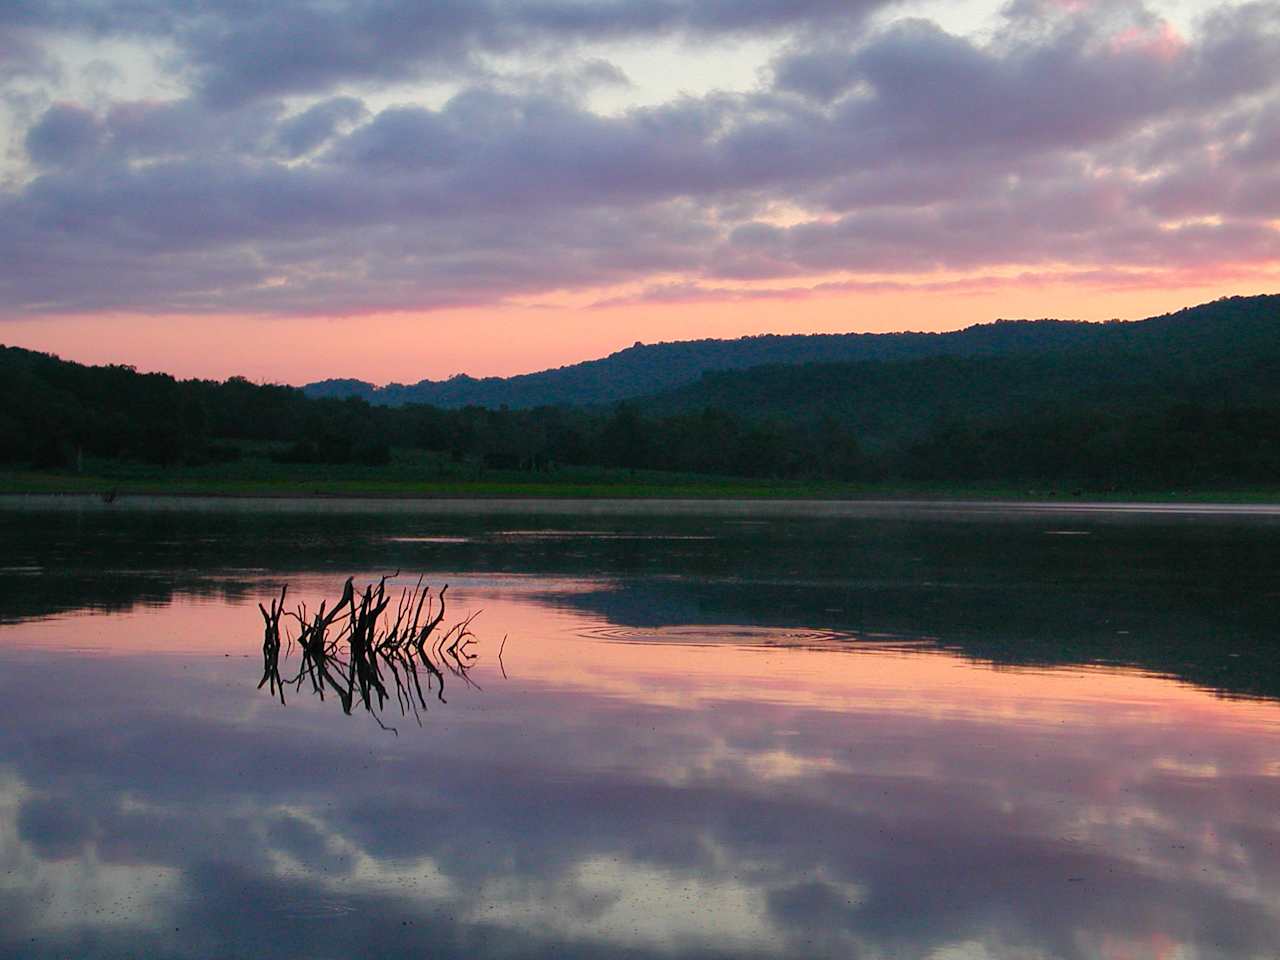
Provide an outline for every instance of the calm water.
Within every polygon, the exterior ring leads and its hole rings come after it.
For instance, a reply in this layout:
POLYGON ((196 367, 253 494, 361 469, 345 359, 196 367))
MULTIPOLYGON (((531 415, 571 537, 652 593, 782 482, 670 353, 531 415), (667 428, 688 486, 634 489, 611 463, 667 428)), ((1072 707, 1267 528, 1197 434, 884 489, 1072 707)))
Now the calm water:
POLYGON ((1275 958, 1280 932, 1280 518, 1275 511, 1164 511, 917 506, 561 506, 217 504, 87 500, 0 502, 0 957, 516 957, 1275 958), (469 659, 407 717, 393 696, 377 714, 289 688, 283 704, 257 685, 262 675, 263 604, 287 584, 290 602, 336 599, 348 575, 360 582, 400 570, 390 587, 449 583, 447 624, 478 611, 469 659))

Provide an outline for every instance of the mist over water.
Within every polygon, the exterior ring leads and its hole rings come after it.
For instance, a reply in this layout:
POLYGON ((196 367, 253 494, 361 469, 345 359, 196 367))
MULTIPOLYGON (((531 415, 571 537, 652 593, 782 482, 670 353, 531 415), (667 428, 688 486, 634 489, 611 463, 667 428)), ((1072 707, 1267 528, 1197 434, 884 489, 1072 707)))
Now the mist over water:
POLYGON ((0 957, 632 956, 1263 957, 1280 939, 1280 656, 1275 645, 1280 519, 1270 511, 914 505, 687 505, 465 504, 129 503, 89 501, 5 503, 0 515, 0 957), (474 658, 464 679, 446 670, 417 715, 393 697, 370 710, 289 686, 284 704, 263 687, 263 614, 280 592, 309 610, 394 572, 386 591, 448 584, 446 626, 473 614, 474 658))

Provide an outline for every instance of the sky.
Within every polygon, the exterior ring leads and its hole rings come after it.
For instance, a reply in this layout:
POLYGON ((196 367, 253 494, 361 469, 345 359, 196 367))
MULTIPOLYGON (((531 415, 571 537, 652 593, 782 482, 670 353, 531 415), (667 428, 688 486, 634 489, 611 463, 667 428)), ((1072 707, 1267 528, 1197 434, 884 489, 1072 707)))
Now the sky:
POLYGON ((1225 295, 1280 291, 1280 1, 1008 0, 285 0, 262 5, 241 0, 8 0, 0 9, 0 342, 175 374, 299 383, 331 376, 407 382, 456 374, 505 375, 589 359, 635 343, 774 332, 944 330, 1003 317, 1140 318, 1225 295))

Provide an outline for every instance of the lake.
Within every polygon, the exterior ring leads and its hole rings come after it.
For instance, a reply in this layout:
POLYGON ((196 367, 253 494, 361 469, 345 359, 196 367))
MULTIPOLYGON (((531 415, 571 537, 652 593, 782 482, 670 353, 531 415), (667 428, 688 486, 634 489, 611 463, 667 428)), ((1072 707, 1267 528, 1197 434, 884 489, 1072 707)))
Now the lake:
POLYGON ((629 957, 1274 958, 1280 929, 1280 511, 1269 508, 952 504, 376 502, 9 498, 0 507, 0 956, 7 958, 629 957), (435 656, 417 691, 384 661, 386 696, 344 698, 299 667, 300 646, 285 636, 278 663, 284 696, 265 684, 263 603, 331 610, 349 576, 357 590, 385 575, 391 616, 404 589, 449 587, 438 636, 469 615, 471 638, 435 656))

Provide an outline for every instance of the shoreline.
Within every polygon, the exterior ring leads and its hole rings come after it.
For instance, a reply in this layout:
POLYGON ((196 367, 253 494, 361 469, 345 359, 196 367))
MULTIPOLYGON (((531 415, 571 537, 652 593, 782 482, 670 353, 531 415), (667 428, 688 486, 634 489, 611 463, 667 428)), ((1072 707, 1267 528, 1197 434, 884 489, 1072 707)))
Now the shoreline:
POLYGON ((1280 501, 1260 502, 1073 498, 1069 500, 929 496, 819 498, 815 497, 669 497, 477 496, 473 495, 431 496, 340 494, 320 495, 229 493, 127 493, 108 501, 101 494, 62 492, 0 492, 0 511, 34 512, 70 510, 104 512, 248 512, 263 510, 291 513, 388 512, 435 514, 521 513, 551 515, 667 515, 883 517, 964 516, 989 518, 995 515, 1011 518, 1161 516, 1171 517, 1280 518, 1280 501))
POLYGON ((46 505, 97 503, 106 507, 145 503, 255 503, 336 505, 356 503, 392 505, 469 504, 560 504, 562 509, 582 509, 585 504, 677 504, 688 510, 692 504, 781 505, 845 505, 844 510, 906 508, 998 508, 1061 512, 1121 512, 1158 507, 1217 511, 1244 506, 1255 511, 1280 510, 1280 489, 1261 487, 1091 489, 1071 483, 912 484, 781 481, 719 477, 640 475, 569 476, 552 479, 504 475, 481 479, 420 479, 404 475, 291 476, 253 475, 131 475, 49 473, 25 471, 0 471, 0 508, 39 503, 46 505))

